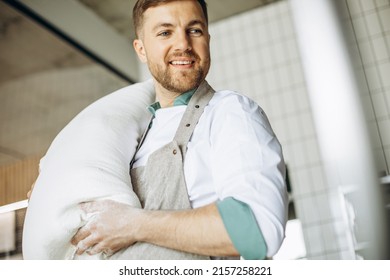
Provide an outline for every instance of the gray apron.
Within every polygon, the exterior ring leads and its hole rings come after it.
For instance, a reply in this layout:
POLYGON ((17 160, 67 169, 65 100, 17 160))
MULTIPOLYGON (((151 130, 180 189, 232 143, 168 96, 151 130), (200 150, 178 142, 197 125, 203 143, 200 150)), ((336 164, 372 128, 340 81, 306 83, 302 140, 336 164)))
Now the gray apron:
MULTIPOLYGON (((183 167, 188 143, 195 128, 205 108, 213 96, 214 91, 205 80, 195 92, 190 101, 185 112, 172 142, 171 142, 154 152, 150 155, 146 166, 131 169, 131 178, 134 191, 138 196, 144 209, 153 210, 174 210, 191 209, 185 181, 183 167)), ((143 243, 139 242, 126 249, 131 251, 132 258, 140 260, 145 259, 166 259, 170 260, 183 259, 210 259, 210 257, 187 253, 161 247, 151 244, 143 243)), ((143 141, 146 136, 147 131, 142 138, 138 149, 142 145, 143 141)))

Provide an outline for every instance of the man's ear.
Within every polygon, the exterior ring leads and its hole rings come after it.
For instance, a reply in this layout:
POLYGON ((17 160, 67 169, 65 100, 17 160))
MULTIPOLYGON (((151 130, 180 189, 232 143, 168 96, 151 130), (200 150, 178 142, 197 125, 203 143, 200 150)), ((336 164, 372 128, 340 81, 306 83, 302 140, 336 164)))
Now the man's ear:
POLYGON ((142 40, 138 39, 135 39, 133 42, 133 46, 138 56, 141 61, 141 62, 146 63, 147 61, 147 59, 144 46, 142 40))

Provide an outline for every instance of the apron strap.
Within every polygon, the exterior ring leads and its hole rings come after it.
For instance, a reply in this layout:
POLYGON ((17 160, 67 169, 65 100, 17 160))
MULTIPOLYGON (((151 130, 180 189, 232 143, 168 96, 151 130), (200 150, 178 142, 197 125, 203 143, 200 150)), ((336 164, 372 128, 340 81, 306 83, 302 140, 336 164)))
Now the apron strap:
POLYGON ((135 155, 139 150, 145 139, 149 131, 149 129, 153 119, 154 119, 154 116, 151 116, 149 120, 147 128, 144 131, 136 148, 135 152, 131 161, 130 162, 129 166, 131 171, 133 164, 135 160, 135 155))
POLYGON ((204 80, 195 92, 189 102, 186 110, 183 116, 175 135, 174 139, 177 143, 182 152, 183 160, 185 156, 187 148, 187 145, 200 118, 209 102, 212 98, 215 92, 215 90, 204 80))

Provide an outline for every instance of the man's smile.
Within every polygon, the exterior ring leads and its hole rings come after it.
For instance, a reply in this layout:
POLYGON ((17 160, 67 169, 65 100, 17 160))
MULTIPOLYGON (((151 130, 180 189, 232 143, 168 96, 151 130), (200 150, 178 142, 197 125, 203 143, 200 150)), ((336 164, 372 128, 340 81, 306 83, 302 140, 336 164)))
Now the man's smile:
POLYGON ((195 63, 192 61, 172 61, 171 64, 174 65, 189 65, 195 63))
POLYGON ((192 66, 195 62, 196 61, 186 58, 184 59, 175 59, 170 61, 169 64, 170 64, 176 67, 184 68, 188 68, 192 66))

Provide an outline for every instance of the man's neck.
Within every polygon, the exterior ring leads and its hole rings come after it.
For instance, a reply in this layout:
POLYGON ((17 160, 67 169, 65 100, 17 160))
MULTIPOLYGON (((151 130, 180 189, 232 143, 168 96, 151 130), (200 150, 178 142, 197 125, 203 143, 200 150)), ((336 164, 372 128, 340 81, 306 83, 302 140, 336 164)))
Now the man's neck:
POLYGON ((159 101, 161 108, 164 108, 173 106, 174 102, 175 99, 183 93, 181 92, 173 92, 166 89, 159 84, 160 83, 155 82, 155 87, 157 100, 159 101))

